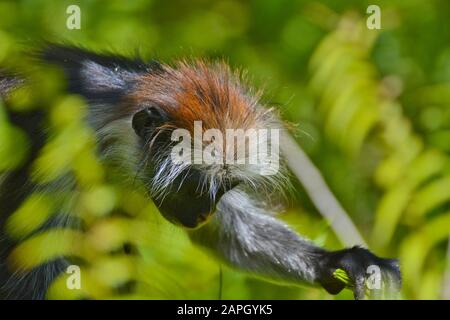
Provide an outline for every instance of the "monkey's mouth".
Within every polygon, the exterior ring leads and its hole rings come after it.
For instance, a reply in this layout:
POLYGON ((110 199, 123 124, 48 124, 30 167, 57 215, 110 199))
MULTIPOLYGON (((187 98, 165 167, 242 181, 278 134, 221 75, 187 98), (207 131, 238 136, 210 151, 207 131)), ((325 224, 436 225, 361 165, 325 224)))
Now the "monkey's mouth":
POLYGON ((206 203, 208 201, 201 199, 197 199, 187 198, 182 201, 176 201, 181 199, 176 197, 173 199, 166 199, 162 202, 154 201, 163 217, 174 225, 188 229, 197 229, 209 222, 209 221, 216 210, 215 205, 216 204, 206 203))
POLYGON ((188 229, 196 229, 201 227, 205 224, 209 222, 216 209, 216 204, 224 193, 222 189, 218 190, 213 198, 206 192, 199 193, 198 188, 199 183, 197 180, 193 181, 185 181, 180 186, 172 187, 177 191, 167 194, 164 198, 160 199, 158 198, 154 199, 156 205, 161 213, 167 220, 176 225, 188 229))
POLYGON ((195 220, 181 221, 171 222, 178 225, 186 229, 191 230, 199 229, 209 222, 212 216, 213 216, 213 212, 198 215, 195 220))
POLYGON ((212 216, 213 216, 213 211, 212 213, 202 214, 199 215, 197 219, 197 224, 196 226, 192 228, 188 227, 186 228, 192 229, 196 229, 200 228, 209 222, 212 216))

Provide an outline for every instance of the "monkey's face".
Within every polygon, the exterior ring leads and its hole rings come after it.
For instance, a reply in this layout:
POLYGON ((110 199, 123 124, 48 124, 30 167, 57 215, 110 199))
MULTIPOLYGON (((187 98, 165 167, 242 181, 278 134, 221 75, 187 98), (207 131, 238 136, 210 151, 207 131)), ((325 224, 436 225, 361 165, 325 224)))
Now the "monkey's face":
MULTIPOLYGON (((232 136, 233 147, 230 147, 228 136, 230 130, 250 130, 270 128, 273 118, 270 110, 260 107, 257 95, 250 94, 240 83, 238 77, 222 64, 210 65, 198 63, 191 66, 181 63, 176 69, 164 66, 159 72, 146 74, 139 79, 131 96, 133 129, 140 139, 140 147, 144 160, 142 166, 151 195, 163 215, 172 222, 191 228, 196 227, 207 221, 214 211, 217 203, 223 194, 238 184, 245 183, 254 186, 261 186, 267 180, 273 188, 275 179, 263 179, 260 171, 262 165, 247 162, 251 152, 246 150, 241 157, 236 150, 246 148, 245 133, 244 140, 235 144, 239 137, 232 136), (189 152, 188 161, 174 162, 173 154, 176 147, 181 141, 188 141, 189 152), (214 154, 219 155, 220 161, 207 162, 203 157, 205 148, 220 140, 220 148, 214 149, 214 154), (208 132, 215 132, 220 138, 205 138, 208 132), (174 133, 183 132, 182 139, 174 140, 174 133), (202 155, 199 163, 195 158, 199 151, 202 155), (230 155, 232 162, 228 162, 230 155)), ((266 143, 267 140, 257 138, 259 142, 266 143)), ((254 154, 261 155, 257 150, 254 154)))
POLYGON ((174 144, 171 140, 172 125, 173 121, 168 116, 159 106, 153 104, 145 107, 134 115, 132 121, 133 128, 141 140, 141 147, 144 151, 143 170, 143 181, 152 181, 148 185, 151 196, 163 216, 172 223, 188 228, 196 228, 207 222, 214 212, 218 201, 228 188, 223 185, 212 188, 208 184, 200 168, 192 167, 187 168, 173 163, 170 154, 174 144))

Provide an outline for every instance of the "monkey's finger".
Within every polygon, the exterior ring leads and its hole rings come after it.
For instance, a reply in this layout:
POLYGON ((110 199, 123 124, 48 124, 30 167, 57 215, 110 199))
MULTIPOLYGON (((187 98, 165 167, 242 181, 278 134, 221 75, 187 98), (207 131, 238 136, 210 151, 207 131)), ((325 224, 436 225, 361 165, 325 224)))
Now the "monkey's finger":
POLYGON ((364 276, 360 276, 360 275, 355 277, 354 296, 355 300, 363 300, 365 297, 365 280, 364 276))
POLYGON ((335 295, 342 291, 346 286, 343 282, 337 281, 329 281, 331 282, 322 283, 323 288, 330 294, 335 295))

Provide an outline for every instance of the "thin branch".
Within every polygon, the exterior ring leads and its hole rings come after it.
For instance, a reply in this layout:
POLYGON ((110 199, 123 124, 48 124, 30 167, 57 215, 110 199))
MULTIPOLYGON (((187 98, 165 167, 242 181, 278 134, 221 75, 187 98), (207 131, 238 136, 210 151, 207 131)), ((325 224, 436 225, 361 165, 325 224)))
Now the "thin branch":
POLYGON ((442 299, 445 300, 450 300, 450 237, 448 240, 445 269, 444 276, 444 280, 442 294, 442 299))
POLYGON ((366 243, 348 215, 330 190, 320 172, 305 153, 298 145, 288 132, 283 132, 281 136, 281 145, 282 151, 291 170, 302 184, 310 198, 321 215, 325 217, 338 237, 344 245, 348 246, 359 245, 367 247, 366 243))

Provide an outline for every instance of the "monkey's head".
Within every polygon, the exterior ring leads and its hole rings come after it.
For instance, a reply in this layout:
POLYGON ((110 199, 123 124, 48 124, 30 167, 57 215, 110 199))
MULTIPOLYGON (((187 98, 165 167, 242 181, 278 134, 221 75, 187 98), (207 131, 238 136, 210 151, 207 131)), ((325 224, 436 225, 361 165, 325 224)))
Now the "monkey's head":
POLYGON ((278 162, 278 132, 274 133, 280 126, 272 110, 262 106, 259 93, 254 92, 242 84, 241 76, 231 70, 225 63, 179 62, 171 66, 155 62, 145 63, 114 56, 94 54, 80 49, 52 45, 44 53, 45 60, 62 64, 69 76, 69 89, 87 98, 90 110, 88 122, 97 130, 102 148, 109 151, 104 154, 115 154, 128 162, 144 183, 162 214, 173 223, 190 228, 200 227, 214 213, 216 205, 224 193, 239 185, 253 188, 260 192, 269 192, 285 183, 285 177, 278 162))

